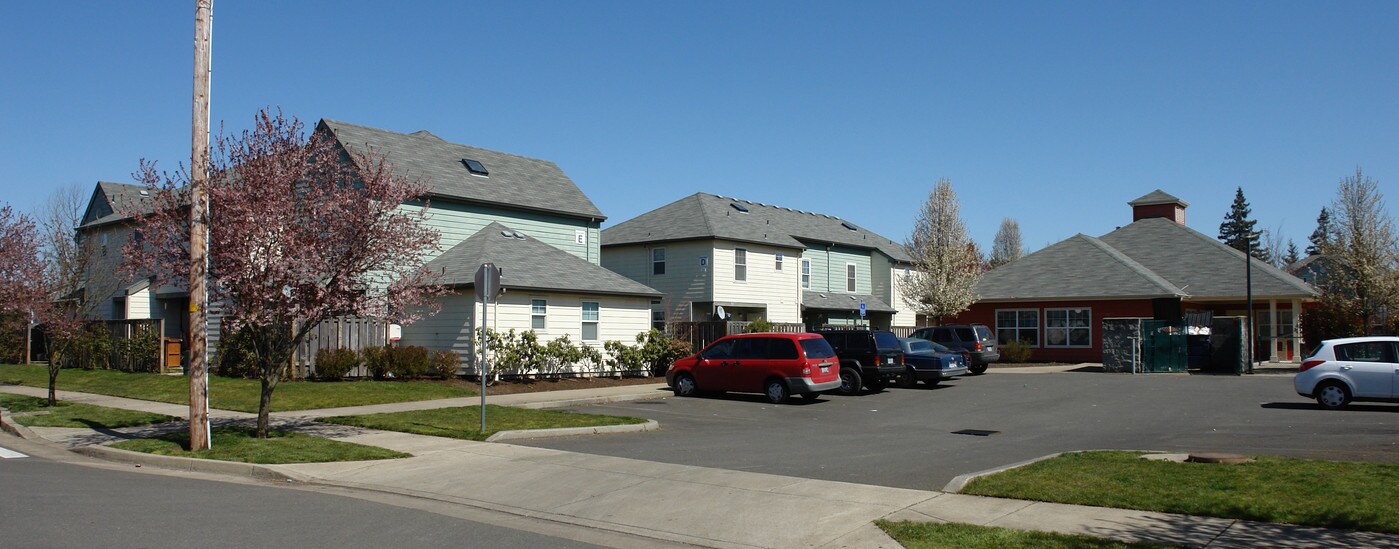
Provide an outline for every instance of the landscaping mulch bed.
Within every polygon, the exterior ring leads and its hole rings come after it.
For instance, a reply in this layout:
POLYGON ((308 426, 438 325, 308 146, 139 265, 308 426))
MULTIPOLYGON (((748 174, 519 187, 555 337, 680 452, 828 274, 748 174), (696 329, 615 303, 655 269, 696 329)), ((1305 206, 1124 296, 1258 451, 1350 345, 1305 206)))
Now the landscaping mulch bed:
MULTIPOLYGON (((578 389, 596 388, 664 383, 665 377, 588 377, 584 378, 523 379, 504 379, 487 387, 487 394, 492 395, 526 393, 578 389)), ((479 390, 479 380, 465 379, 455 379, 438 382, 458 387, 479 390)))

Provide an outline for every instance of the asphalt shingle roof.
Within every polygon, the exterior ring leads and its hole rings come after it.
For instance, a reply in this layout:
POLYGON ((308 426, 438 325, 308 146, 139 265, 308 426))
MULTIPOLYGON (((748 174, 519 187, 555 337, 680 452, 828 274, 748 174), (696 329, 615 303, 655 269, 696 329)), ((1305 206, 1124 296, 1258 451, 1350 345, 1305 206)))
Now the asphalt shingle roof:
POLYGON ((146 188, 144 185, 139 185, 98 181, 97 188, 85 214, 85 221, 82 228, 106 224, 131 218, 133 213, 150 213, 153 208, 151 198, 144 193, 146 188))
POLYGON ((868 294, 854 294, 826 293, 810 291, 803 291, 803 308, 810 309, 852 311, 858 311, 860 302, 866 303, 866 312, 894 313, 898 311, 879 298, 868 294))
POLYGON ((632 244, 713 238, 805 249, 808 243, 833 244, 864 249, 875 249, 896 260, 910 263, 912 259, 902 245, 837 217, 704 193, 696 193, 604 230, 602 234, 603 247, 632 244))
MULTIPOLYGON (((987 272, 975 288, 979 300, 989 301, 1070 299, 1077 298, 1151 298, 1176 296, 1188 299, 1241 299, 1246 293, 1243 253, 1215 239, 1165 218, 1146 218, 1097 238, 1080 234, 987 272)), ((1252 259, 1254 298, 1300 299, 1315 297, 1318 293, 1303 281, 1257 259, 1252 259)))
POLYGON ((392 165, 396 174, 421 181, 428 189, 430 195, 493 205, 500 205, 599 220, 606 218, 575 183, 553 162, 447 142, 427 131, 406 134, 322 118, 317 130, 329 129, 344 148, 357 153, 374 152, 385 155, 392 165), (488 176, 471 175, 463 159, 477 160, 486 168, 488 176))
POLYGON ((489 262, 503 269, 501 284, 506 288, 657 297, 661 295, 658 291, 526 235, 516 239, 514 230, 497 222, 493 222, 428 263, 428 269, 444 272, 441 283, 456 286, 474 286, 474 275, 482 264, 489 262))
POLYGON ((1179 204, 1184 207, 1190 204, 1159 189, 1157 189, 1148 194, 1127 203, 1132 206, 1152 205, 1161 204, 1179 204))

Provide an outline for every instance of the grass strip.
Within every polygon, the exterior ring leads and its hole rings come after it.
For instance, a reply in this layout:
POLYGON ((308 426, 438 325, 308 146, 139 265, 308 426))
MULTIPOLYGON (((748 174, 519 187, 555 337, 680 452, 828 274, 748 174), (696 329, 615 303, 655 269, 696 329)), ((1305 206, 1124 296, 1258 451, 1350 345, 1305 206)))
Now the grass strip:
POLYGON ((47 405, 47 399, 13 394, 0 393, 0 408, 8 409, 12 414, 22 414, 34 412, 48 412, 44 414, 11 416, 16 423, 29 427, 101 428, 110 429, 161 423, 180 419, 168 415, 119 409, 72 402, 58 401, 57 405, 51 407, 47 405))
POLYGON ((972 481, 961 493, 999 497, 1175 513, 1257 521, 1399 533, 1399 515, 1393 512, 1394 502, 1399 501, 1399 465, 1260 457, 1252 463, 1229 465, 1143 460, 1134 452, 1085 452, 1068 454, 972 481))
POLYGON ((272 431, 267 439, 255 438, 253 429, 235 428, 219 428, 212 431, 211 450, 188 451, 189 441, 187 430, 152 438, 134 439, 112 444, 114 448, 161 455, 262 464, 314 463, 389 459, 411 457, 409 454, 372 446, 351 443, 292 432, 272 431))
POLYGON ((493 405, 487 405, 487 429, 484 433, 480 429, 479 407, 475 406, 323 418, 318 421, 376 429, 480 441, 499 431, 636 424, 646 423, 645 419, 632 417, 585 414, 565 411, 539 410, 493 405))
MULTIPOLYGON (((475 391, 427 381, 365 381, 330 382, 306 381, 282 381, 273 392, 272 411, 290 411, 475 396, 475 391)), ((189 396, 189 382, 187 377, 103 370, 64 369, 58 376, 57 389, 187 405, 189 396)), ((259 381, 211 376, 209 392, 211 408, 257 413, 261 389, 259 381)), ((47 367, 31 365, 0 365, 0 383, 48 388, 47 367)))
POLYGON ((907 549, 933 549, 937 548, 962 549, 1043 548, 1068 549, 1101 549, 1114 548, 1147 549, 1164 548, 1173 546, 1143 543, 1129 543, 1096 537, 1048 532, 1028 531, 954 523, 894 522, 879 519, 876 524, 907 549))

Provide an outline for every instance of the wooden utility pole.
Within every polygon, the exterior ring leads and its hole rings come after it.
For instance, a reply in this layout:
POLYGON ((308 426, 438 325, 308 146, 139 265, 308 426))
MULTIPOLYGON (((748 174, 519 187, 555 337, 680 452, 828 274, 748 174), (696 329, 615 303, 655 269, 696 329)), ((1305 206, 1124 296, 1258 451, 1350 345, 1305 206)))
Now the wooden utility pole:
POLYGON ((196 0, 192 132, 190 243, 189 311, 190 315, 190 401, 189 437, 191 450, 209 449, 211 445, 208 411, 207 324, 207 301, 206 297, 208 214, 207 188, 209 176, 209 124, 211 76, 212 0, 196 0))

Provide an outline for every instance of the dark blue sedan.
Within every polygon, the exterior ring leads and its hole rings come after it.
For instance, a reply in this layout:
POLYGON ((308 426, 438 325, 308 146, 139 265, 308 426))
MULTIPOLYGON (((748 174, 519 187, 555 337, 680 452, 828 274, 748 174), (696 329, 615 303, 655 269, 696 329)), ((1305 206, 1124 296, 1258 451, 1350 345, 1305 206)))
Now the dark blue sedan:
POLYGON ((928 385, 936 385, 941 381, 968 373, 967 358, 965 353, 953 350, 934 342, 915 338, 899 338, 900 344, 904 352, 905 373, 898 378, 901 387, 913 387, 919 380, 928 385))

